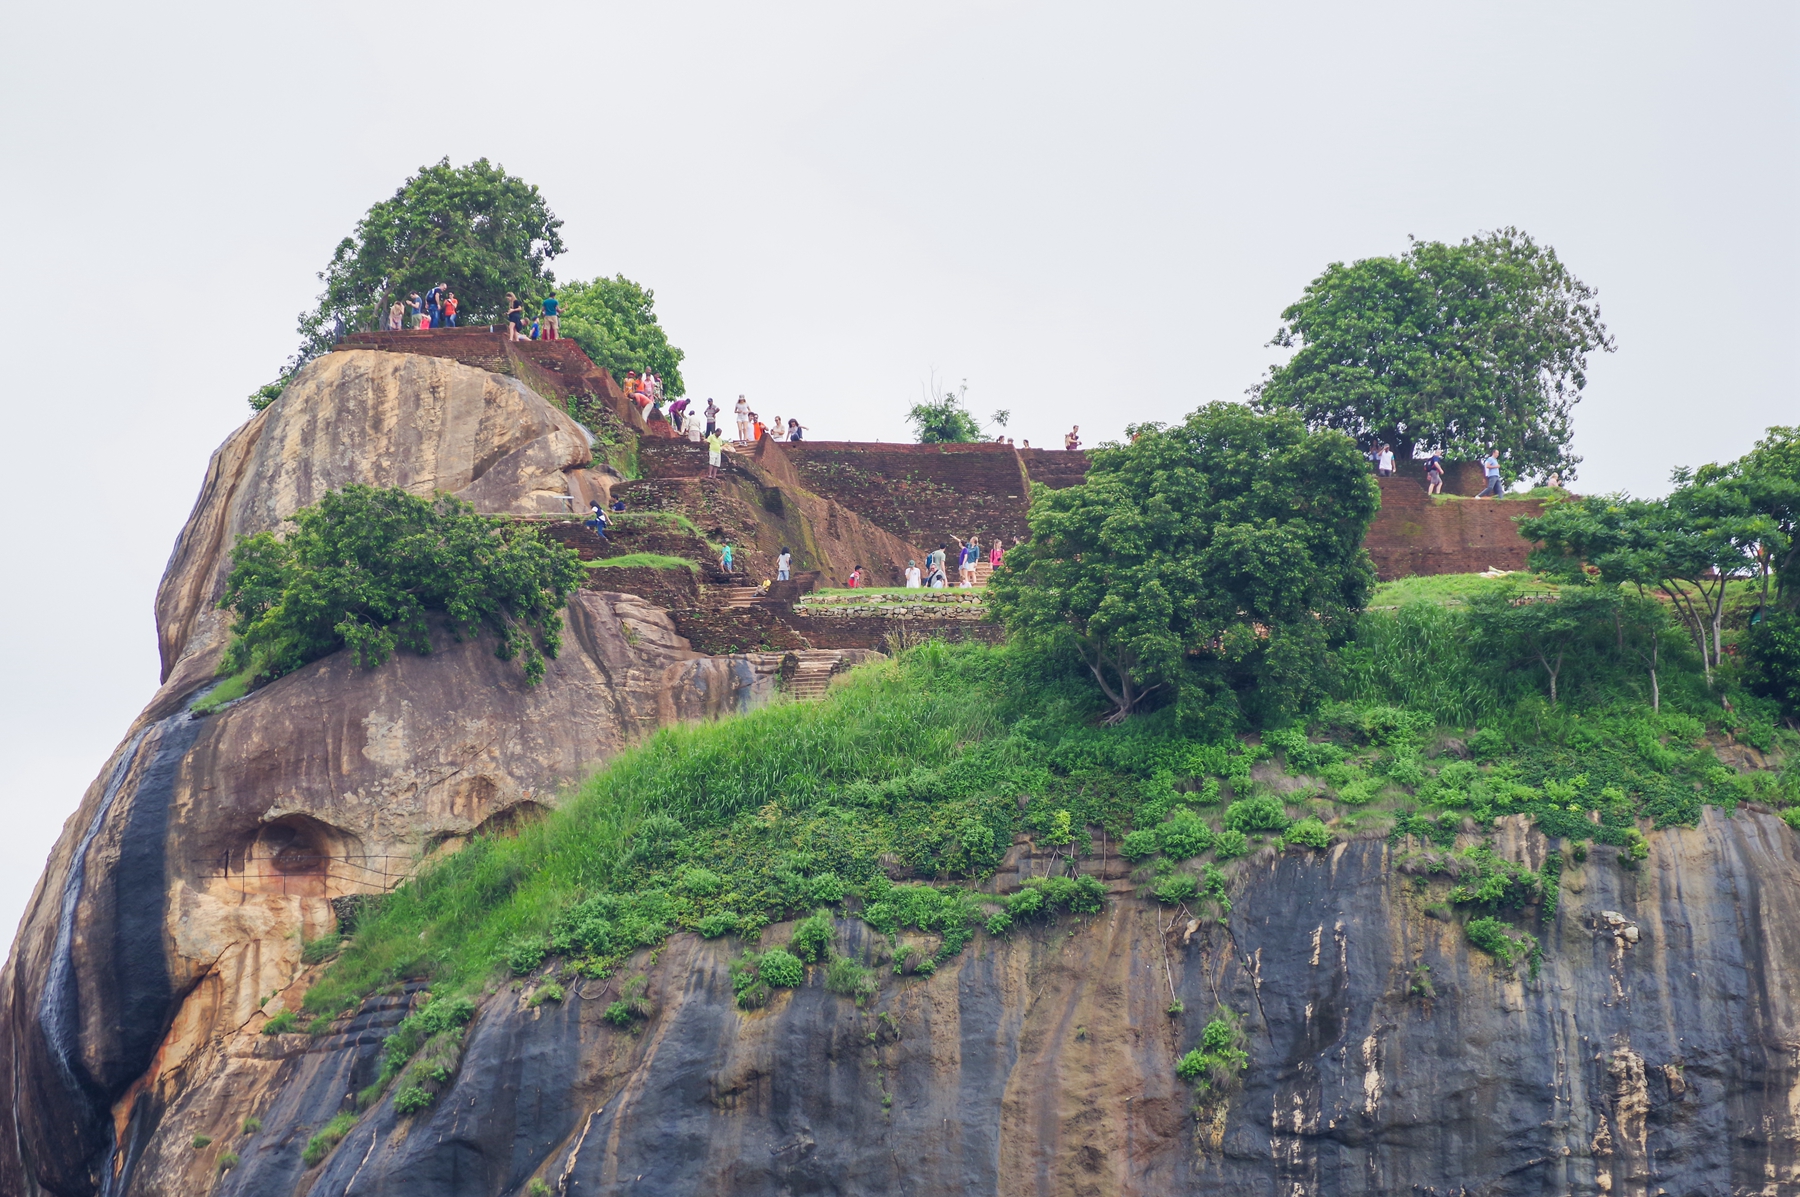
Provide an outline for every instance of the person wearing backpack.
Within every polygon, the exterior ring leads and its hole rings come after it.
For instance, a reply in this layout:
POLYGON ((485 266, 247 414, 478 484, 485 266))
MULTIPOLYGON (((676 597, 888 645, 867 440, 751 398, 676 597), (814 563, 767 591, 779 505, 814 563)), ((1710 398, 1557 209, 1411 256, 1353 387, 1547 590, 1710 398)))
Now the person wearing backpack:
POLYGON ((428 327, 442 327, 442 299, 447 289, 442 282, 434 286, 426 293, 425 302, 430 323, 428 327))
POLYGON ((608 521, 604 508, 598 500, 590 502, 592 517, 589 521, 585 521, 585 525, 594 531, 603 541, 608 539, 606 532, 608 521))

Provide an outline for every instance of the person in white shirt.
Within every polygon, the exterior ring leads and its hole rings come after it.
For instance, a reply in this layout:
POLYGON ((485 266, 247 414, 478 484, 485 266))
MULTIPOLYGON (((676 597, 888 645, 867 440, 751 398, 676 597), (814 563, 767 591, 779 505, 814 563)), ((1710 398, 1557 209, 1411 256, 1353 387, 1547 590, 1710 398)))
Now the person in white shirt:
POLYGON ((784 546, 777 560, 777 581, 784 581, 790 580, 791 570, 791 554, 788 548, 784 546))
POLYGON ((908 566, 905 572, 905 588, 922 588, 922 573, 915 560, 909 559, 908 566))
POLYGON ((734 409, 738 432, 737 441, 742 442, 749 442, 751 437, 750 410, 744 395, 740 395, 734 409))
POLYGON ((1377 459, 1377 473, 1381 476, 1392 476, 1395 468, 1395 458, 1390 446, 1381 444, 1377 459))

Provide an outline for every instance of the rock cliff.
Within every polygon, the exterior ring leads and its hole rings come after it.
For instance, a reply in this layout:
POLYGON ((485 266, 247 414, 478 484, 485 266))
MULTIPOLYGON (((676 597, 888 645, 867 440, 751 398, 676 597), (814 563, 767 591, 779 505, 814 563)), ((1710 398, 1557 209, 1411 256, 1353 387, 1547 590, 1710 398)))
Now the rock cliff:
MULTIPOLYGON (((625 1193, 1385 1194, 1390 1193, 1800 1193, 1800 840, 1777 818, 1751 810, 1649 835, 1649 857, 1632 870, 1605 846, 1565 874, 1536 976, 1470 951, 1459 925, 1432 917, 1445 882, 1411 875, 1385 839, 1260 854, 1230 866, 1233 907, 1225 921, 1170 920, 1103 844, 1087 864, 1112 890, 1104 912, 1000 939, 981 935, 932 977, 897 976, 889 946, 852 918, 838 922, 838 947, 877 968, 880 990, 863 1005, 825 990, 820 968, 758 1012, 737 1010, 728 969, 741 943, 678 935, 617 974, 550 997, 541 973, 484 997, 452 1085, 429 1111, 406 1117, 388 1095, 310 1164, 305 1147, 375 1077, 385 1035, 424 998, 417 982, 381 993, 322 1035, 262 1033, 316 978, 302 945, 330 931, 345 897, 377 892, 478 829, 530 816, 595 765, 658 725, 745 709, 770 694, 779 660, 697 654, 662 610, 623 592, 583 589, 570 601, 564 651, 535 688, 482 644, 442 642, 369 671, 329 656, 204 718, 188 706, 212 681, 226 631, 215 604, 233 541, 350 482, 458 493, 486 512, 531 514, 607 488, 580 427, 518 379, 446 359, 358 349, 329 354, 217 451, 156 600, 165 682, 64 827, 0 978, 0 1197, 174 1197, 194 1194, 431 1197, 625 1193), (1250 1067, 1229 1091, 1198 1095, 1173 1069, 1219 1005, 1241 1012, 1250 1067), (631 975, 648 979, 649 1015, 623 1030, 602 1016, 631 975)), ((863 529, 834 540, 832 506, 803 493, 782 509, 832 554, 901 551, 863 529)), ((1508 822, 1495 850, 1535 868, 1550 845, 1508 822)), ((990 885, 1005 892, 1049 863, 1021 841, 990 885)), ((763 465, 732 486, 790 485, 763 465)))

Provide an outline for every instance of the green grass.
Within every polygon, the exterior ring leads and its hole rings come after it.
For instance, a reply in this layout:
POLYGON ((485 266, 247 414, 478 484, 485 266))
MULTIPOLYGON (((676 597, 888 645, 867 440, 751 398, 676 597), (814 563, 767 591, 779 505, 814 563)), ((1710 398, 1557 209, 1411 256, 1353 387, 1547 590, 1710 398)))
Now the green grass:
POLYGON ((257 669, 254 664, 219 682, 190 705, 190 710, 197 714, 206 715, 214 713, 228 703, 243 697, 249 692, 257 669))
POLYGON ((583 565, 589 569, 634 567, 660 569, 675 569, 684 568, 698 573, 699 565, 691 560, 668 555, 644 552, 637 552, 600 560, 584 561, 583 565))
POLYGON ((1533 575, 1518 573, 1504 579, 1490 579, 1479 573, 1408 577, 1378 584, 1370 601, 1371 608, 1396 607, 1411 603, 1457 604, 1472 594, 1509 585, 1517 585, 1524 581, 1547 592, 1554 592, 1558 587, 1533 575))
POLYGON ((674 511, 646 510, 609 513, 609 520, 623 527, 661 526, 687 532, 698 539, 707 540, 706 536, 695 522, 684 513, 674 511))

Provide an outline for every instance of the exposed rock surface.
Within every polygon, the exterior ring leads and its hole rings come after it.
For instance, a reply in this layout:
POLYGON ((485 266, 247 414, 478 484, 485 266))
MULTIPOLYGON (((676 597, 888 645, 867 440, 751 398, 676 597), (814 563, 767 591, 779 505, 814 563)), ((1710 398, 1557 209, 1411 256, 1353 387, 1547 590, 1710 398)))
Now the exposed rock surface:
MULTIPOLYGON (((1132 896, 1116 857, 1106 871, 1116 895, 1102 916, 1005 940, 981 937, 931 979, 882 977, 881 995, 863 1009, 823 989, 821 969, 758 1013, 736 1010, 727 969, 737 945, 677 936, 646 969, 656 1012, 631 1032, 600 1017, 626 976, 571 985, 565 1002, 529 1003, 536 980, 492 995, 476 1019, 456 1083, 428 1112, 405 1118, 384 1101, 314 1170, 299 1160, 305 1142, 374 1071, 381 1027, 399 1018, 395 998, 379 999, 339 1035, 228 1038, 204 1066, 235 1074, 238 1086, 195 1086, 171 1105, 155 1144, 136 1161, 129 1193, 197 1192, 208 1164, 186 1145, 197 1132, 232 1143, 242 1156, 217 1193, 466 1197, 523 1194, 534 1178, 561 1194, 999 1193, 1004 1194, 1791 1193, 1800 1182, 1796 1009, 1788 979, 1800 973, 1800 869, 1794 834, 1770 815, 1710 815, 1698 829, 1656 833, 1640 871, 1626 872, 1607 848, 1570 872, 1537 979, 1468 950, 1458 926, 1433 919, 1381 840, 1242 863, 1228 925, 1197 925, 1132 896), (1235 1093, 1201 1105, 1172 1069, 1220 1002, 1243 1012, 1251 1065, 1235 1093), (1429 968, 1431 996, 1411 992, 1419 965, 1429 968), (264 1129, 246 1138, 232 1128, 253 1113, 264 1129), (1624 924, 1642 929, 1635 945, 1614 932, 1624 924), (1172 992, 1187 1012, 1168 1015, 1172 992)), ((839 947, 880 962, 886 951, 856 920, 841 921, 839 947)), ((1514 828, 1506 847, 1528 861, 1543 854, 1544 840, 1514 828)))

